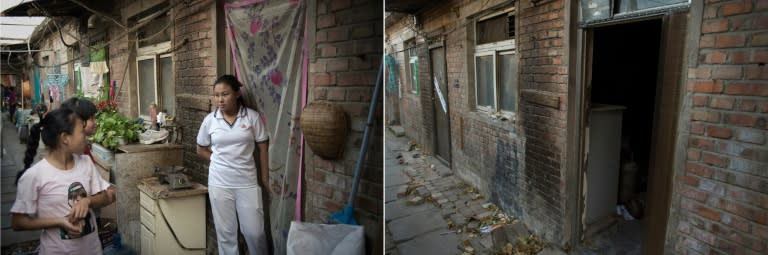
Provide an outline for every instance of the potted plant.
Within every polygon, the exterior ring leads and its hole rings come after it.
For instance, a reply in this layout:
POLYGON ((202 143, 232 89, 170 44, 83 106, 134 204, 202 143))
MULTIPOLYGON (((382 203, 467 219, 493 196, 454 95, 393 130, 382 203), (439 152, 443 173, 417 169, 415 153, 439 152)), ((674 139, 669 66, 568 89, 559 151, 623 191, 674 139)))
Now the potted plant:
POLYGON ((142 125, 136 123, 132 120, 124 116, 117 111, 114 102, 101 102, 96 105, 99 110, 96 116, 97 127, 96 132, 91 138, 92 141, 100 144, 104 147, 110 150, 113 150, 121 144, 121 140, 124 140, 124 143, 130 143, 138 140, 138 135, 142 130, 142 125))

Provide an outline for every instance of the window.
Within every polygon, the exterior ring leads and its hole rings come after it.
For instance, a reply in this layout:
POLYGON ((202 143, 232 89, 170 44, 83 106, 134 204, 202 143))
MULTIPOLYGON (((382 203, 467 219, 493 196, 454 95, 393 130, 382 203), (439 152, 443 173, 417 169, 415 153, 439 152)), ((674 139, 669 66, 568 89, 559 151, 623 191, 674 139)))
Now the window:
POLYGON ((153 103, 157 104, 157 111, 165 112, 170 115, 175 115, 175 95, 173 79, 173 67, 171 54, 164 54, 170 47, 170 42, 165 42, 150 46, 139 48, 139 55, 137 58, 137 71, 138 81, 137 85, 138 93, 138 98, 137 100, 140 118, 149 119, 149 106, 153 103))
POLYGON ((419 60, 415 40, 411 39, 405 42, 406 51, 406 59, 408 63, 406 68, 407 76, 409 80, 408 84, 410 84, 410 92, 414 94, 419 94, 420 89, 419 84, 419 60))
POLYGON ((515 16, 512 8, 502 12, 479 18, 475 23, 475 49, 474 54, 476 106, 478 110, 494 114, 514 115, 518 97, 517 72, 518 60, 515 48, 515 16))
POLYGON ((681 6, 687 6, 690 1, 688 0, 586 0, 581 2, 580 15, 581 21, 587 23, 598 22, 606 20, 610 20, 618 16, 634 15, 639 12, 652 12, 663 11, 681 6))

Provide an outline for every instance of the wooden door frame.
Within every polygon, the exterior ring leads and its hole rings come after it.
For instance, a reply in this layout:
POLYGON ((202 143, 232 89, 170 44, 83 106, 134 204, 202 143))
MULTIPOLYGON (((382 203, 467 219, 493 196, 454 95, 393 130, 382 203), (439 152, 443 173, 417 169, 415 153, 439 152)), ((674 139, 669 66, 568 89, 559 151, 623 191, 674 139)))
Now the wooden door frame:
MULTIPOLYGON (((432 95, 431 95, 433 107, 433 127, 435 131, 431 134, 435 158, 450 168, 452 165, 452 158, 453 156, 452 149, 450 119, 450 102, 448 94, 448 83, 447 70, 443 70, 445 74, 446 87, 446 91, 444 91, 444 95, 446 103, 446 117, 448 121, 447 131, 448 133, 448 142, 449 158, 445 159, 438 155, 438 142, 439 138, 437 134, 437 120, 438 108, 435 104, 437 97, 436 90, 432 89, 432 95)), ((429 44, 427 52, 427 56, 430 73, 430 82, 429 86, 434 86, 434 75, 435 71, 432 62, 432 50, 442 48, 443 50, 444 69, 447 69, 447 60, 446 58, 447 54, 444 40, 440 40, 440 41, 429 44)))
POLYGON ((681 12, 667 13, 640 19, 624 20, 582 28, 571 27, 576 31, 571 35, 576 40, 572 45, 573 57, 569 60, 570 70, 574 75, 570 78, 568 116, 568 166, 577 168, 576 172, 568 171, 568 175, 576 180, 571 182, 571 191, 575 190, 578 195, 567 203, 574 205, 568 212, 570 222, 566 238, 572 247, 576 247, 584 237, 586 227, 583 221, 586 199, 585 171, 587 167, 587 136, 586 121, 589 117, 591 66, 593 58, 594 28, 655 19, 661 19, 661 32, 657 72, 656 99, 654 105, 654 117, 651 152, 664 151, 651 154, 649 169, 648 198, 652 197, 661 199, 648 199, 648 212, 655 211, 647 216, 642 246, 643 254, 660 254, 664 252, 672 194, 672 180, 674 176, 675 157, 674 153, 677 141, 677 127, 680 116, 680 94, 684 89, 685 83, 683 79, 685 50, 681 44, 676 45, 669 39, 675 31, 684 37, 679 42, 685 42, 686 28, 687 23, 685 15, 688 9, 681 12), (671 118, 663 119, 660 111, 671 112, 671 118), (660 169, 668 169, 665 173, 659 174, 660 169), (672 54, 678 57, 664 57, 672 54), (657 163, 664 162, 662 166, 657 163), (676 51, 671 47, 677 47, 676 51))

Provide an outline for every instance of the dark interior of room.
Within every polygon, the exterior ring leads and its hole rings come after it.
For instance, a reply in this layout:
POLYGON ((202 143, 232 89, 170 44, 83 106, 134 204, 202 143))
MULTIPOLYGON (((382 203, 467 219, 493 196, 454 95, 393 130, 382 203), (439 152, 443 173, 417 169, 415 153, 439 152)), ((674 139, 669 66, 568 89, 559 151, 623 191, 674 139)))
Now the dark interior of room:
POLYGON ((594 37, 591 102, 595 103, 626 106, 622 117, 622 164, 631 158, 638 164, 637 180, 635 192, 646 192, 653 123, 658 68, 661 27, 661 19, 595 28, 594 37))

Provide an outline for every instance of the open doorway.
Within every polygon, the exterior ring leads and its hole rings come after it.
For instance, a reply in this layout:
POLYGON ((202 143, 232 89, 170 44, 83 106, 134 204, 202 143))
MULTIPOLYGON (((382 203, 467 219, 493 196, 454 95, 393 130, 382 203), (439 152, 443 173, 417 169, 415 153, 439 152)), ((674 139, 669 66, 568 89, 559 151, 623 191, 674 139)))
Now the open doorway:
POLYGON ((587 254, 640 254, 647 227, 646 218, 650 196, 649 175, 653 168, 655 115, 658 97, 656 93, 663 93, 658 89, 662 38, 662 19, 649 20, 594 28, 592 32, 592 49, 589 92, 588 97, 588 132, 586 136, 588 148, 588 162, 585 174, 585 205, 582 217, 584 246, 581 250, 587 254))

